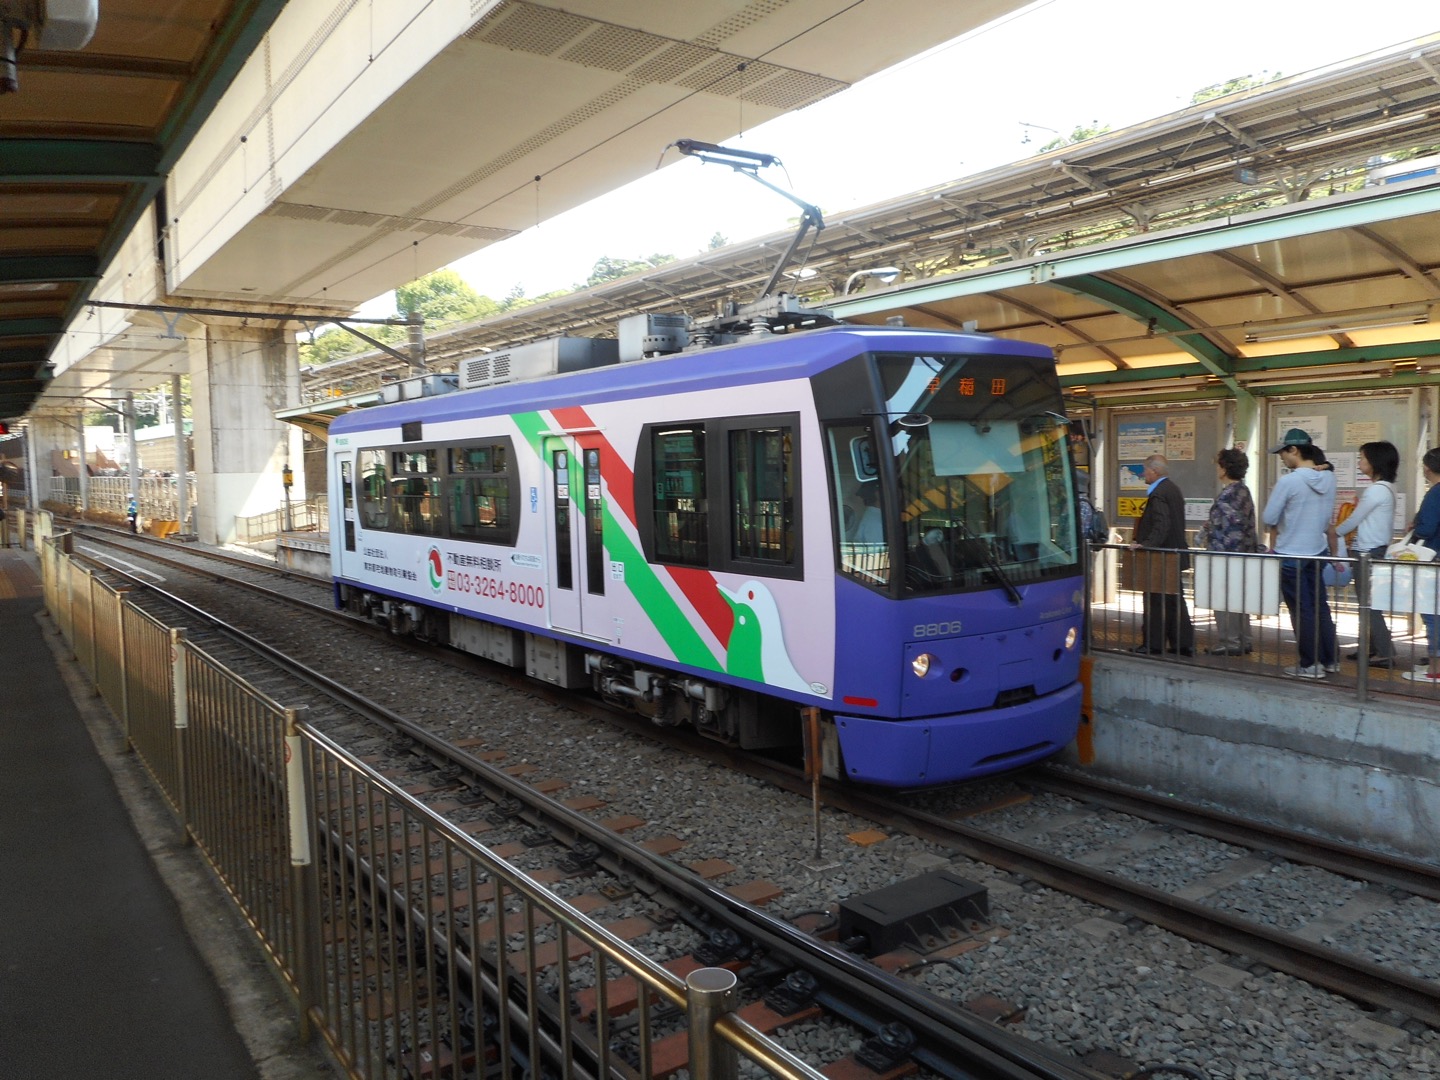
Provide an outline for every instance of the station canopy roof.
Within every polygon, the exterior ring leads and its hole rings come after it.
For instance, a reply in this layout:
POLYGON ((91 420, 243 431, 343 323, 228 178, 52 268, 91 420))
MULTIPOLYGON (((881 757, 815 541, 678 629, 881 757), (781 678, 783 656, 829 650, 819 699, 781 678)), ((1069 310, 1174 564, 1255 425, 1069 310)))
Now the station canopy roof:
MULTIPOLYGON (((1107 397, 1161 388, 1218 394, 1316 378, 1428 380, 1427 362, 1440 355, 1440 324, 1430 322, 1440 295, 1440 132, 1440 34, 1312 73, 1282 79, 953 182, 831 216, 802 264, 787 268, 785 289, 861 322, 900 316, 910 325, 976 329, 1052 346, 1071 392, 1107 397), (900 271, 894 284, 883 288, 865 272, 886 267, 900 271)), ((722 301, 753 299, 791 239, 779 233, 667 264, 644 273, 427 336, 426 363, 430 371, 451 371, 467 356, 556 335, 612 335, 617 318, 640 312, 712 313, 722 301)), ((409 374, 398 359, 367 353, 301 371, 308 401, 372 390, 379 382, 409 374)))

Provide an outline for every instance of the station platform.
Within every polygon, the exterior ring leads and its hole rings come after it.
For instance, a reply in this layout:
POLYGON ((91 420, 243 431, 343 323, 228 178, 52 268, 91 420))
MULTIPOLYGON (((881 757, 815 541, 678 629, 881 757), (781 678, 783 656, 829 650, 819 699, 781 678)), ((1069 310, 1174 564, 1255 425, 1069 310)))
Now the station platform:
POLYGON ((96 697, 43 610, 43 594, 34 555, 4 546, 0 560, 0 844, 6 855, 0 940, 5 976, 0 982, 0 1035, 6 1080, 88 1076, 119 1080, 206 1076, 210 1080, 285 1080, 331 1074, 322 1054, 302 1044, 294 1011, 243 921, 193 847, 186 846, 172 815, 153 790, 103 704, 96 697))

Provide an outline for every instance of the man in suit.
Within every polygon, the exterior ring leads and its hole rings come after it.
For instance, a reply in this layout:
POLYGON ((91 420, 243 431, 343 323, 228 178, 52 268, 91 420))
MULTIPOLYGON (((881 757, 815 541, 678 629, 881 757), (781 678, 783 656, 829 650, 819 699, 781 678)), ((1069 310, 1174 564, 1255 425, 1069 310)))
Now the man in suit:
POLYGON ((1142 644, 1132 651, 1140 653, 1177 652, 1182 655, 1193 655, 1194 633, 1187 604, 1181 591, 1180 572, 1189 567, 1183 494, 1168 474, 1168 461, 1156 453, 1145 460, 1141 477, 1148 484, 1146 504, 1134 528, 1129 549, 1182 549, 1180 553, 1150 556, 1141 566, 1135 583, 1144 593, 1142 644))

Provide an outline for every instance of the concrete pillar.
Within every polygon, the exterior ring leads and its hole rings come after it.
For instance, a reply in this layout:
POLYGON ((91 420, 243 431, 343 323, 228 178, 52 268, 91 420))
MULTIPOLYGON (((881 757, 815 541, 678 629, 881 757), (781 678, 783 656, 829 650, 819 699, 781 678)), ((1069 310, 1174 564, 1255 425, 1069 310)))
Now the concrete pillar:
POLYGON ((68 424, 63 418, 51 415, 31 417, 27 419, 27 439, 31 461, 33 498, 32 507, 39 510, 51 497, 51 482, 56 473, 56 461, 59 453, 70 448, 72 438, 68 424))
POLYGON ((1243 448, 1247 453, 1253 467, 1263 460, 1265 439, 1261 426, 1261 413, 1260 402, 1254 395, 1242 390, 1236 394, 1232 437, 1227 447, 1243 448))
POLYGON ((82 514, 89 510, 89 494, 87 450, 85 436, 85 416, 83 412, 74 413, 74 420, 75 428, 74 435, 79 457, 77 468, 79 499, 79 509, 82 514))
POLYGON ((181 533, 189 533, 192 529, 190 518, 188 478, 190 467, 186 441, 184 433, 183 404, 180 375, 173 375, 171 381, 171 403, 175 450, 175 470, 177 501, 177 519, 181 533))
MULTIPOLYGON (((38 463, 39 459, 37 451, 36 434, 37 426, 33 420, 26 424, 24 441, 27 490, 26 506, 30 512, 39 511, 43 495, 40 488, 40 471, 38 463)), ((48 484, 48 469, 45 478, 48 484)))
MULTIPOLYGON (((191 335, 191 396, 197 488, 196 530, 199 541, 222 545, 236 539, 236 518, 278 511, 284 503, 281 470, 286 461, 301 461, 301 429, 274 419, 274 412, 300 403, 298 352, 294 332, 275 328, 273 324, 244 324, 229 321, 206 324, 204 335, 191 335)), ((303 492, 292 491, 292 497, 303 498, 303 492)))
POLYGON ((127 490, 129 495, 135 498, 139 510, 140 484, 138 453, 136 438, 136 410, 133 392, 127 390, 124 403, 128 460, 128 479, 127 490))

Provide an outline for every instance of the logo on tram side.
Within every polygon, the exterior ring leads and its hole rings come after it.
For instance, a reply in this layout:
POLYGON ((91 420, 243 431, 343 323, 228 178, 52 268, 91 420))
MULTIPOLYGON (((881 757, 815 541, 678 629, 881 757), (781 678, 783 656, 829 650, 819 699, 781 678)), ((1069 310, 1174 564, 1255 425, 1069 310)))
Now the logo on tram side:
POLYGON ((442 558, 438 548, 431 546, 428 555, 428 572, 430 588, 437 594, 441 592, 445 581, 442 558))

